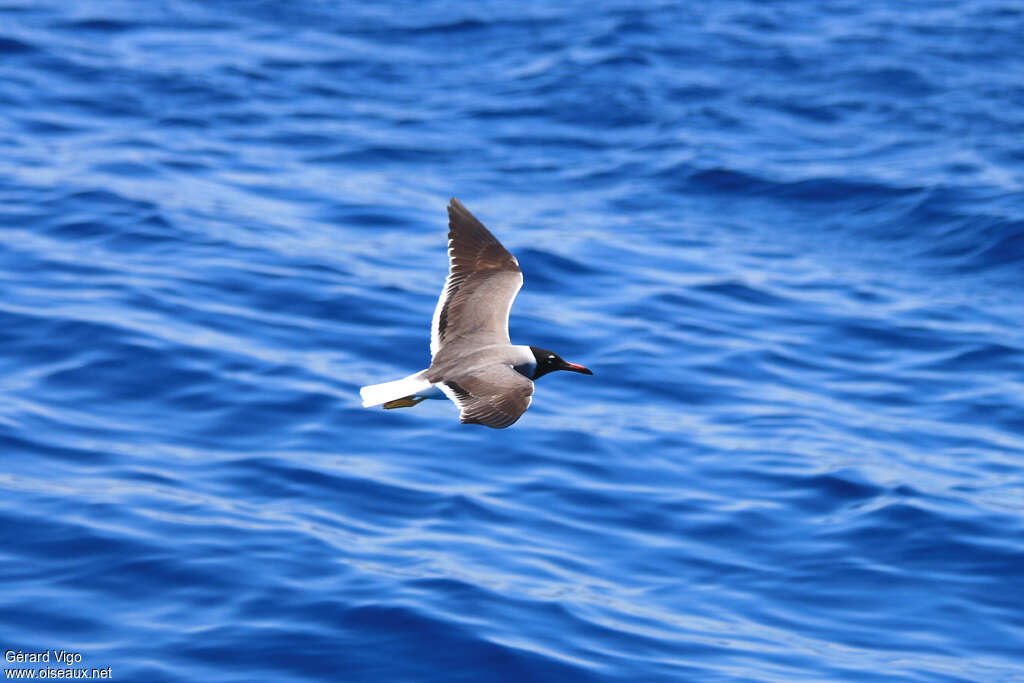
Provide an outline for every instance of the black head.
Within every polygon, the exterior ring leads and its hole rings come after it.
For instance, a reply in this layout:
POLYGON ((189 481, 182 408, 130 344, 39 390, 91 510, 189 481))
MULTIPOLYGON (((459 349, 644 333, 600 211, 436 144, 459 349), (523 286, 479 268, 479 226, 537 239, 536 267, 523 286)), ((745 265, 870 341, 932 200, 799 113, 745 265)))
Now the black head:
POLYGON ((536 360, 536 368, 532 379, 536 380, 542 376, 551 372, 559 370, 564 370, 576 372, 593 376, 593 372, 584 366, 571 363, 566 361, 556 354, 550 351, 531 346, 530 348, 536 360))

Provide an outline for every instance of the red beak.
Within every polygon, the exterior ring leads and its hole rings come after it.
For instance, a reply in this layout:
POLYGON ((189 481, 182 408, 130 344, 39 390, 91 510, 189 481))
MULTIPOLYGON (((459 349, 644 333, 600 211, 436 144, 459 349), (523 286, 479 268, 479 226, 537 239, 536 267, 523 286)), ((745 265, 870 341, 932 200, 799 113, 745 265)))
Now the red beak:
POLYGON ((563 362, 563 365, 558 369, 566 370, 588 375, 593 375, 594 373, 589 369, 581 365, 571 363, 567 362, 563 362))

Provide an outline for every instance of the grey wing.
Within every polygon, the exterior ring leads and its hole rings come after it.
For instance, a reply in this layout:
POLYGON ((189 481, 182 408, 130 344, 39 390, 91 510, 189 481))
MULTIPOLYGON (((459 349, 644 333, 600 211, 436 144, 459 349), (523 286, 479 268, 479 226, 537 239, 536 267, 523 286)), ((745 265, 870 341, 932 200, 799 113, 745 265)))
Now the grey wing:
POLYGON ((510 343, 508 332, 509 310, 524 280, 517 261, 500 243, 457 199, 452 198, 448 207, 449 219, 449 254, 450 268, 443 291, 437 303, 433 317, 430 349, 433 357, 447 341, 459 337, 472 337, 481 344, 510 343))
POLYGON ((518 420, 532 402, 533 382, 506 365, 495 365, 485 369, 476 369, 469 373, 447 379, 439 385, 443 392, 460 408, 460 422, 480 424, 494 428, 506 428, 518 420))

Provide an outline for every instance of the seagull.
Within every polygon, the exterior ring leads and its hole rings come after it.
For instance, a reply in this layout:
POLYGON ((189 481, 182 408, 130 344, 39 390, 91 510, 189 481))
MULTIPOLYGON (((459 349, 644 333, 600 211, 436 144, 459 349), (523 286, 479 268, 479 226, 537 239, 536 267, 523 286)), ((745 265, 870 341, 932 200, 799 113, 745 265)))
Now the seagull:
POLYGON ((492 428, 505 428, 516 422, 531 404, 535 380, 553 371, 563 370, 592 375, 592 371, 581 365, 567 362, 555 353, 538 347, 511 344, 507 325, 511 306, 523 283, 523 277, 517 260, 458 199, 452 198, 448 206, 449 224, 448 243, 449 273, 433 314, 430 347, 432 362, 428 368, 398 380, 361 387, 360 392, 364 408, 381 405, 386 409, 411 407, 428 398, 448 398, 459 408, 461 424, 482 424, 492 428))

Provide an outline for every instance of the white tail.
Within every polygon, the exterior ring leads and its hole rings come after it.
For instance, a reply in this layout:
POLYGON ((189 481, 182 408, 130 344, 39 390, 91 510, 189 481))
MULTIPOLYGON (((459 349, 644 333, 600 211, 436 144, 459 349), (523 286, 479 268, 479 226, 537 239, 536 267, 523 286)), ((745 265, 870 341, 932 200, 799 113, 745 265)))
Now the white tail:
POLYGON ((360 393, 364 407, 376 406, 387 402, 424 392, 432 388, 432 383, 425 378, 426 370, 419 372, 401 379, 373 385, 365 386, 360 389, 360 393))

